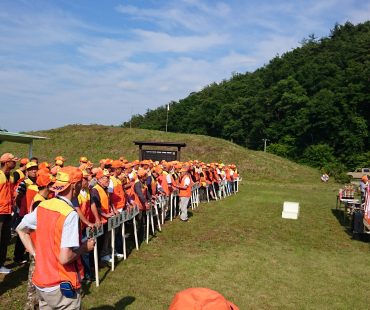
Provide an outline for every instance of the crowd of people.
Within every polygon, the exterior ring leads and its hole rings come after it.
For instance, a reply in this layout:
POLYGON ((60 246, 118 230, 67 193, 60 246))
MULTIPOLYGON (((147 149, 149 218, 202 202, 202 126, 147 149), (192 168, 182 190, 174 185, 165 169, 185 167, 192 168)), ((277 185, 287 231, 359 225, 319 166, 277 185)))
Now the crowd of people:
POLYGON ((167 161, 137 160, 130 162, 123 157, 116 160, 102 159, 96 166, 83 155, 76 166, 65 166, 65 157, 57 156, 54 163, 40 162, 36 157, 20 159, 9 153, 4 153, 0 159, 1 166, 0 173, 0 273, 11 273, 11 269, 5 267, 8 245, 11 239, 11 229, 16 228, 17 235, 14 252, 14 263, 21 264, 30 263, 28 288, 26 309, 35 309, 39 305, 41 309, 54 309, 63 304, 67 309, 79 309, 81 302, 80 288, 83 281, 94 281, 91 252, 97 242, 98 249, 99 267, 103 267, 112 262, 112 253, 119 258, 123 258, 122 235, 116 234, 115 250, 111 248, 111 235, 108 231, 108 219, 125 210, 138 207, 139 213, 136 217, 139 243, 143 241, 147 223, 145 214, 159 196, 165 197, 166 204, 165 209, 169 208, 169 198, 174 191, 178 191, 179 207, 179 221, 188 222, 188 210, 193 184, 199 184, 201 195, 210 199, 217 199, 221 194, 220 183, 226 184, 229 192, 233 192, 239 176, 235 164, 207 163, 196 160, 185 162, 167 161), (96 240, 87 236, 88 227, 103 227, 104 233, 96 240), (18 161, 20 166, 15 169, 18 161))

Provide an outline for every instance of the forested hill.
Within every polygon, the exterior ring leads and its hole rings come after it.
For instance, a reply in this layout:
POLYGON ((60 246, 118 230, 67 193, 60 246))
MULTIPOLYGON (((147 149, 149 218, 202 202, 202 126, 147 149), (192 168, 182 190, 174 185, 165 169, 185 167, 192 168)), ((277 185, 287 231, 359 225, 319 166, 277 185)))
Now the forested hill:
MULTIPOLYGON (((352 168, 370 164, 369 139, 370 111, 370 22, 355 25, 348 22, 343 25, 336 25, 328 37, 317 39, 312 35, 302 41, 302 46, 272 59, 268 64, 252 73, 235 74, 228 80, 206 86, 202 91, 192 93, 186 98, 170 104, 168 130, 174 132, 194 133, 224 138, 252 149, 261 149, 263 145, 262 139, 268 138, 268 151, 300 162, 320 167, 331 166, 352 168)), ((144 115, 136 115, 128 122, 122 125, 141 128, 164 130, 166 118, 166 105, 149 111, 144 115)))

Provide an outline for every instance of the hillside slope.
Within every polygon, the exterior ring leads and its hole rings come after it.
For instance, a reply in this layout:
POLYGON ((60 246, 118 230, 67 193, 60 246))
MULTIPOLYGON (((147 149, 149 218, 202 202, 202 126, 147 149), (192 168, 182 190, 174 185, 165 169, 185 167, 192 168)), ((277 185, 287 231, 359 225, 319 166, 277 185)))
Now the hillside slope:
MULTIPOLYGON (((250 179, 263 179, 268 182, 282 180, 296 182, 310 182, 319 178, 319 174, 316 170, 297 164, 274 155, 258 151, 252 151, 225 140, 199 135, 169 133, 140 129, 134 129, 96 125, 71 125, 46 131, 32 132, 32 134, 46 136, 50 140, 35 140, 34 145, 34 155, 43 160, 51 161, 58 155, 63 155, 67 160, 67 164, 75 165, 83 154, 97 164, 99 159, 108 157, 113 158, 124 156, 130 160, 138 159, 138 147, 134 145, 133 141, 162 141, 183 142, 187 144, 182 153, 182 160, 198 159, 206 162, 221 161, 225 163, 233 163, 237 164, 243 176, 250 179)), ((0 153, 9 151, 19 156, 28 156, 28 146, 14 143, 4 142, 0 147, 0 153)))

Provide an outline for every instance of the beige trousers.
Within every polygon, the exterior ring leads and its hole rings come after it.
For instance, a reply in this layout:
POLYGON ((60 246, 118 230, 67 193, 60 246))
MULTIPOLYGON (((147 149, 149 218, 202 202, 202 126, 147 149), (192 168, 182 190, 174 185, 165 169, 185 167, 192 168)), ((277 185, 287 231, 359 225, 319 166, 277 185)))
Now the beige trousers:
POLYGON ((68 298, 63 296, 59 288, 51 292, 44 292, 37 289, 37 293, 39 297, 39 308, 43 310, 80 310, 81 306, 81 297, 80 290, 76 290, 76 296, 73 298, 68 298))

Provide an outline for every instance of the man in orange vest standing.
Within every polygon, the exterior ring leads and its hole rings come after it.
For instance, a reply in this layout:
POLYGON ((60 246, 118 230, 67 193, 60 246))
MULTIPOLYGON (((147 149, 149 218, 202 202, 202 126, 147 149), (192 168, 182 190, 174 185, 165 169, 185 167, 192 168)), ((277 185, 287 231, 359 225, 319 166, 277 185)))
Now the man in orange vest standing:
POLYGON ((191 181, 189 171, 188 173, 189 167, 185 166, 181 168, 180 172, 181 174, 179 183, 176 187, 179 189, 180 205, 180 220, 185 221, 189 220, 188 219, 188 214, 187 209, 191 195, 191 181))
POLYGON ((8 244, 11 238, 12 209, 13 195, 13 180, 10 171, 15 168, 16 163, 19 159, 10 153, 4 153, 0 158, 0 162, 1 166, 0 171, 0 273, 9 274, 12 270, 5 267, 4 264, 6 260, 8 244))
POLYGON ((67 166, 59 170, 56 177, 56 181, 51 189, 56 193, 56 197, 49 200, 42 201, 36 209, 31 213, 27 214, 17 228, 18 233, 28 252, 38 258, 35 261, 35 269, 32 280, 37 289, 37 293, 39 297, 39 305, 40 309, 81 309, 81 294, 80 294, 82 267, 80 260, 80 255, 90 251, 94 248, 95 241, 92 238, 82 243, 80 242, 79 225, 79 218, 77 212, 73 209, 72 199, 77 197, 81 189, 82 179, 82 171, 75 167, 67 166), (31 241, 30 232, 37 229, 37 235, 35 244, 31 241))
MULTIPOLYGON (((18 217, 19 219, 17 223, 19 223, 26 214, 30 213, 31 204, 34 197, 38 191, 38 187, 36 183, 37 173, 38 169, 38 165, 34 162, 30 162, 26 164, 26 175, 25 180, 20 183, 16 192, 17 196, 15 200, 18 211, 19 209, 18 217)), ((23 264, 27 262, 25 258, 25 249, 18 235, 16 242, 14 252, 14 262, 17 264, 23 264)))
POLYGON ((97 183, 90 191, 91 199, 91 209, 94 215, 95 219, 95 224, 98 226, 103 225, 104 234, 98 238, 98 251, 101 262, 100 261, 100 266, 103 266, 104 263, 112 263, 111 250, 111 235, 108 231, 108 218, 112 217, 116 213, 114 208, 111 204, 109 200, 109 195, 107 191, 109 185, 110 179, 110 172, 106 169, 99 169, 96 175, 97 183))

